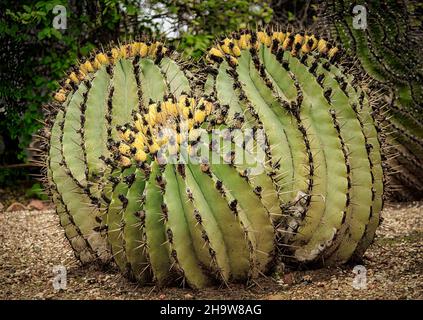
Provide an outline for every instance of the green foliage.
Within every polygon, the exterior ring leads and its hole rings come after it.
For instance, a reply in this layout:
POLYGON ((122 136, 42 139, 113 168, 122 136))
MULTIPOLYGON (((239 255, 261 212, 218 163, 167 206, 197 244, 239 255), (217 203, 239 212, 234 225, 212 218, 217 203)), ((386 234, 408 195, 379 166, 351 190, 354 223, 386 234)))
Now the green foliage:
POLYGON ((3 187, 12 187, 19 181, 25 180, 25 179, 27 172, 26 170, 21 170, 17 171, 11 168, 0 168, 0 186, 3 187))
POLYGON ((314 23, 317 18, 317 14, 318 8, 317 1, 313 0, 272 0, 270 5, 274 13, 273 17, 272 22, 283 25, 287 23, 301 29, 307 29, 314 23))
POLYGON ((151 2, 156 16, 165 18, 170 26, 166 31, 170 33, 170 36, 181 40, 179 48, 184 51, 186 54, 195 58, 199 58, 207 47, 209 47, 213 39, 218 35, 249 26, 254 26, 258 24, 269 23, 272 17, 273 11, 270 6, 270 1, 250 0, 225 1, 213 0, 198 1, 176 0, 159 1, 155 0, 151 2))
POLYGON ((27 198, 34 198, 42 200, 48 200, 48 196, 45 193, 44 189, 41 185, 40 183, 36 183, 32 185, 31 188, 27 189, 26 194, 25 194, 27 198))

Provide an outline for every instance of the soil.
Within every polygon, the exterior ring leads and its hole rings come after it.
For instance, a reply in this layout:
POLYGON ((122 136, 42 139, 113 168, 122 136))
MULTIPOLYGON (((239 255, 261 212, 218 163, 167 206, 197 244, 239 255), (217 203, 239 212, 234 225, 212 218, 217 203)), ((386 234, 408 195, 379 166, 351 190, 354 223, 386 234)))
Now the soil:
POLYGON ((52 210, 0 212, 0 299, 423 299, 423 201, 414 203, 388 204, 383 213, 384 220, 377 233, 376 240, 366 253, 362 263, 366 269, 366 288, 354 289, 353 282, 355 276, 354 265, 303 271, 287 271, 283 274, 260 279, 252 286, 240 285, 232 285, 228 288, 214 288, 198 291, 185 288, 172 288, 160 289, 153 287, 140 287, 122 277, 115 268, 104 270, 98 266, 82 267, 75 258, 58 222, 58 218, 52 210), (67 269, 67 286, 65 290, 56 291, 53 286, 53 266, 64 265, 67 269))

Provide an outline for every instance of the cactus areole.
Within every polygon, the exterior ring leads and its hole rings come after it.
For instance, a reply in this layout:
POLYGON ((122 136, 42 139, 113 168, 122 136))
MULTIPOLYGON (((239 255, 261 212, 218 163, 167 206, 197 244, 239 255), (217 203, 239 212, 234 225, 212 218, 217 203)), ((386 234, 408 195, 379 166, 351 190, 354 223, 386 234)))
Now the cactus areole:
POLYGON ((46 179, 62 225, 78 259, 83 263, 115 263, 127 277, 142 284, 185 285, 195 288, 230 282, 246 282, 270 272, 277 263, 329 265, 342 263, 362 255, 373 239, 382 208, 383 178, 380 149, 373 110, 375 106, 343 60, 340 48, 313 34, 295 33, 269 30, 244 30, 218 42, 207 52, 203 62, 196 64, 186 62, 159 42, 134 42, 92 56, 73 70, 55 95, 55 102, 46 108, 51 120, 42 133, 49 144, 46 179))

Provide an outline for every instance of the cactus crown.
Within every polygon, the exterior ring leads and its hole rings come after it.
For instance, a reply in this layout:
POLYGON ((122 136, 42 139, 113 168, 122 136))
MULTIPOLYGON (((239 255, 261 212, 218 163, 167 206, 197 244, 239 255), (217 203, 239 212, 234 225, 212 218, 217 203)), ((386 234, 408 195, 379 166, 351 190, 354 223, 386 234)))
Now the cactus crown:
POLYGON ((145 114, 135 113, 133 125, 117 126, 121 140, 117 145, 117 150, 121 155, 120 161, 123 167, 130 167, 132 157, 139 167, 143 162, 147 161, 148 155, 156 156, 158 150, 162 147, 167 147, 172 154, 176 154, 180 145, 186 142, 188 137, 200 126, 213 111, 213 102, 201 98, 198 102, 193 98, 182 94, 177 101, 172 97, 163 102, 150 104, 145 114), (186 134, 182 133, 186 130, 186 134))
POLYGON ((79 66, 73 68, 70 72, 67 78, 63 81, 62 86, 54 95, 54 99, 60 103, 65 102, 67 95, 71 92, 83 81, 89 79, 93 74, 104 66, 116 64, 120 59, 137 58, 151 58, 155 60, 155 63, 159 63, 163 57, 171 52, 160 42, 157 41, 152 43, 140 42, 135 42, 117 47, 113 47, 107 52, 101 52, 94 54, 92 58, 80 63, 79 66))
POLYGON ((327 38, 320 38, 319 36, 309 33, 305 34, 304 32, 297 33, 293 32, 271 31, 269 27, 268 29, 259 31, 245 30, 233 34, 231 38, 225 38, 217 43, 217 45, 210 49, 207 56, 208 60, 220 63, 226 58, 228 62, 234 65, 238 63, 237 59, 241 54, 241 50, 258 50, 261 45, 263 45, 274 50, 280 49, 284 51, 289 51, 292 56, 299 54, 307 54, 314 51, 327 56, 333 63, 341 53, 340 47, 328 42, 327 38))

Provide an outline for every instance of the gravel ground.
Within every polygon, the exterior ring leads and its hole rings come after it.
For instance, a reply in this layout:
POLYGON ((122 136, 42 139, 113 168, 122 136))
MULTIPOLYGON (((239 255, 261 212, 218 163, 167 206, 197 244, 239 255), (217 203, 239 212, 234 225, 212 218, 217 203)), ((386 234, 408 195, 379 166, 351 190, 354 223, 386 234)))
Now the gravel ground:
POLYGON ((0 212, 0 299, 423 299, 423 202, 418 203, 398 204, 388 204, 383 213, 384 221, 378 232, 376 241, 366 253, 363 263, 367 271, 367 289, 355 289, 352 285, 354 277, 353 265, 307 271, 297 271, 283 274, 279 279, 269 277, 258 280, 256 285, 248 288, 243 285, 232 285, 227 289, 217 288, 198 291, 176 288, 160 290, 154 287, 140 287, 123 279, 115 269, 102 270, 98 267, 82 267, 76 260, 53 211, 28 211, 0 212), (55 291, 52 284, 54 276, 53 267, 64 264, 67 268, 67 286, 65 290, 55 291))

